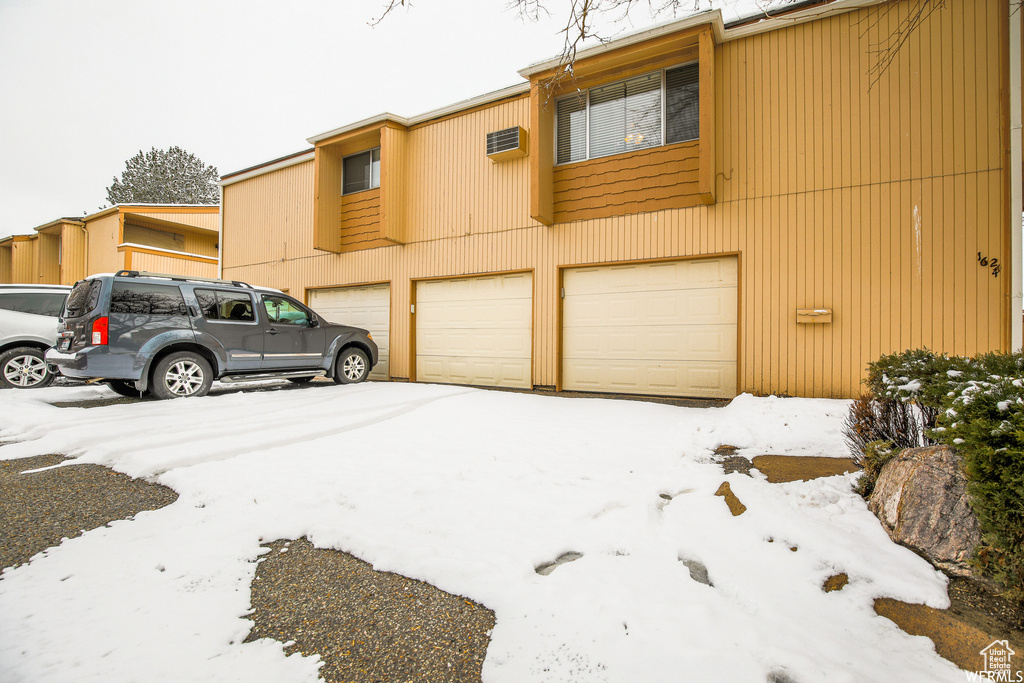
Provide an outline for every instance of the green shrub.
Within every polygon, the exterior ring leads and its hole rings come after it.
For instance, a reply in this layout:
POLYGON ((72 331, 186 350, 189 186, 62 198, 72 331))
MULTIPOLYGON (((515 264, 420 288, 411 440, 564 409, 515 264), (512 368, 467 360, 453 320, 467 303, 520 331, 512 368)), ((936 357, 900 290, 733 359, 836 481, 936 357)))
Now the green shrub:
POLYGON ((937 414, 950 399, 949 393, 952 389, 952 383, 960 380, 970 369, 969 359, 936 354, 926 349, 918 349, 885 356, 869 365, 866 383, 872 395, 878 398, 916 404, 920 409, 924 430, 934 427, 937 414))
POLYGON ((866 383, 872 394, 854 402, 844 427, 847 439, 865 473, 858 483, 858 491, 867 497, 873 489, 879 469, 901 448, 939 442, 951 445, 962 458, 972 507, 979 518, 983 539, 976 558, 978 566, 1020 598, 1024 593, 1024 353, 985 353, 972 358, 952 357, 920 349, 884 356, 869 365, 866 383))
MULTIPOLYGON (((939 415, 935 435, 954 447, 963 460, 972 507, 978 516, 982 532, 982 544, 977 557, 980 568, 1019 596, 1024 590, 1024 372, 1014 376, 991 376, 985 380, 968 380, 957 385, 948 408, 939 415)), ((1009 366, 1007 359, 986 358, 983 362, 1005 369, 1009 366)))

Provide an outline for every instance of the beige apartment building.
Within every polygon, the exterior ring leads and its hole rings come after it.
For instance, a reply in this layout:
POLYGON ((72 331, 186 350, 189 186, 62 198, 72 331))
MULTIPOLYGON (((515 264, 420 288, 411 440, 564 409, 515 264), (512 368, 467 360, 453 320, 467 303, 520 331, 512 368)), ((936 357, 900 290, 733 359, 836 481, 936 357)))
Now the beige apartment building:
POLYGON ((384 352, 376 376, 383 379, 671 396, 730 397, 742 392, 828 397, 857 396, 867 363, 887 353, 920 346, 960 355, 1020 346, 1020 14, 998 0, 948 0, 907 33, 918 3, 842 0, 810 4, 776 17, 725 25, 718 11, 702 13, 580 53, 572 77, 552 82, 557 59, 522 69, 523 84, 410 119, 388 113, 314 136, 310 150, 223 177, 221 276, 288 290, 328 318, 369 328, 384 352))
POLYGON ((218 269, 219 227, 219 206, 138 204, 116 206, 79 218, 62 218, 35 228, 34 234, 9 236, 0 240, 0 283, 71 284, 89 274, 131 269, 190 276, 216 277, 218 269))

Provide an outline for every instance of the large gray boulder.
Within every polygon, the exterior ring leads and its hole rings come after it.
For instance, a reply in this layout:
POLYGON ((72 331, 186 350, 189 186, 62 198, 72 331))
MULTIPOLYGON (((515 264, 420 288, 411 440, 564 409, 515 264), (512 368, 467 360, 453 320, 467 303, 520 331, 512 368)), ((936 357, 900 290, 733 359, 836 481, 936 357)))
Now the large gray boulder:
POLYGON ((933 446, 903 450, 882 468, 869 501, 868 507, 879 519, 892 540, 914 550, 948 573, 959 576, 972 576, 972 570, 968 563, 980 541, 980 531, 977 518, 969 506, 965 475, 962 471, 960 458, 947 446, 933 446))

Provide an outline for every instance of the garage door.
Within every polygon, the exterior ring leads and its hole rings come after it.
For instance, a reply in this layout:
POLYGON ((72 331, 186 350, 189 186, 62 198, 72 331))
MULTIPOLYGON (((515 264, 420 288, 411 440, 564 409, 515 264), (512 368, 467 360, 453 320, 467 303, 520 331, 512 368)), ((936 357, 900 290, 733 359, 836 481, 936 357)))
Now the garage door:
POLYGON ((362 328, 368 330, 379 347, 380 357, 378 363, 369 375, 369 379, 387 380, 389 376, 389 343, 390 297, 389 284, 314 290, 309 291, 309 304, 312 309, 330 321, 362 328))
POLYGON ((415 321, 416 327, 416 377, 419 381, 491 386, 532 387, 531 361, 532 277, 530 273, 510 274, 417 282, 416 288, 415 321))
POLYGON ((737 258, 723 258, 570 269, 564 271, 562 387, 571 390, 702 397, 732 397, 736 395, 737 355, 737 258))

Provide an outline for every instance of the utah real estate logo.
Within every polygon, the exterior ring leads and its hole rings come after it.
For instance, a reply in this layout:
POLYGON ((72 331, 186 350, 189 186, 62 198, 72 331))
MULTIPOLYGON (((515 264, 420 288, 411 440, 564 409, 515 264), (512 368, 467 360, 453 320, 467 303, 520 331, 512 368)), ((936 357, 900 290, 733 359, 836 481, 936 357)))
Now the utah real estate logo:
POLYGON ((975 672, 967 672, 967 679, 971 681, 988 681, 1014 683, 1024 683, 1024 674, 1020 671, 1014 671, 1012 664, 1012 658, 1016 653, 1011 649, 1007 640, 996 640, 979 652, 984 660, 984 670, 975 672))

